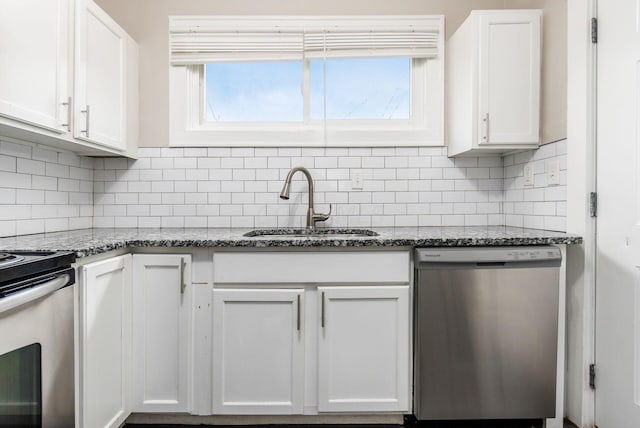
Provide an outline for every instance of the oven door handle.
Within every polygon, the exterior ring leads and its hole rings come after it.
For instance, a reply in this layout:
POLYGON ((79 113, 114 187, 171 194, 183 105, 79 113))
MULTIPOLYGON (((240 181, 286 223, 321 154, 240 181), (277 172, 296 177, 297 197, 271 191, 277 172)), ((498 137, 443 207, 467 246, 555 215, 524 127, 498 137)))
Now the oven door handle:
POLYGON ((29 289, 0 299, 0 314, 32 301, 46 296, 65 286, 71 278, 69 274, 64 274, 53 279, 43 283, 35 287, 29 289))

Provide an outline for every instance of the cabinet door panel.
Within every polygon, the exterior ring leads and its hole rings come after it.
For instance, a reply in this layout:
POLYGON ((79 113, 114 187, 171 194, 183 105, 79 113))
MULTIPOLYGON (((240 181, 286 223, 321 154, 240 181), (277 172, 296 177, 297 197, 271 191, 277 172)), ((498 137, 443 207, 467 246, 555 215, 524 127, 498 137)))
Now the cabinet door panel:
POLYGON ((81 394, 78 412, 80 419, 79 426, 90 427, 119 427, 130 413, 129 402, 131 347, 131 255, 126 255, 83 266, 83 281, 79 289, 80 317, 79 329, 80 343, 80 388, 81 394))
POLYGON ((190 410, 189 401, 189 376, 191 364, 190 355, 191 344, 190 335, 190 286, 191 257, 187 255, 134 255, 133 301, 133 363, 134 371, 133 410, 140 412, 185 412, 190 410))
POLYGON ((62 105, 70 94, 68 86, 69 66, 68 48, 70 35, 69 0, 0 0, 0 93, 0 114, 31 124, 59 132, 66 132, 66 128, 62 126, 66 119, 66 107, 62 105))
POLYGON ((213 411, 220 414, 302 414, 304 373, 304 352, 302 328, 303 290, 240 290, 214 289, 213 296, 213 411))
POLYGON ((520 144, 539 143, 540 75, 540 16, 530 13, 522 14, 514 13, 495 15, 480 15, 479 102, 480 114, 478 128, 481 134, 478 140, 480 144, 520 144), (488 135, 488 139, 483 138, 488 135))
POLYGON ((126 108, 125 92, 127 35, 109 16, 89 0, 84 3, 86 7, 80 7, 77 14, 76 91, 77 97, 75 109, 76 116, 75 137, 124 150, 126 146, 126 132, 125 128, 126 108))
POLYGON ((319 412, 342 411, 409 411, 409 292, 407 286, 397 287, 319 287, 321 319, 319 337, 318 381, 319 385, 319 412))

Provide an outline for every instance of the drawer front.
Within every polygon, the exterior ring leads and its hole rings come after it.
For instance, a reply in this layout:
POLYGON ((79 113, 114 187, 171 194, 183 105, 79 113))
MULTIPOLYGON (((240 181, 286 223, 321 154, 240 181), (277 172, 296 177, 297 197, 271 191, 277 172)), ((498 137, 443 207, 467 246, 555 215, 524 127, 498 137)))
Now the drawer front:
POLYGON ((408 283, 410 279, 410 251, 363 251, 361 252, 224 252, 214 254, 214 283, 276 283, 280 284, 293 283, 408 283))

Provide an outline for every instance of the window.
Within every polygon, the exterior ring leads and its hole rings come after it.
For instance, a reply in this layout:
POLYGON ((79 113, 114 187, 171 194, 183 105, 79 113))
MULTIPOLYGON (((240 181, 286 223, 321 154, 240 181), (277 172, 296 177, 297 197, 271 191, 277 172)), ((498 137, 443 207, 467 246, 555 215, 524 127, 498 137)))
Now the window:
POLYGON ((430 16, 393 17, 290 17, 286 18, 258 17, 170 17, 171 146, 266 146, 362 146, 443 145, 443 18, 430 16))
POLYGON ((303 76, 302 62, 281 61, 283 62, 266 61, 258 62, 210 63, 204 65, 204 96, 206 113, 205 122, 301 122, 303 118, 303 99, 301 91, 303 76))

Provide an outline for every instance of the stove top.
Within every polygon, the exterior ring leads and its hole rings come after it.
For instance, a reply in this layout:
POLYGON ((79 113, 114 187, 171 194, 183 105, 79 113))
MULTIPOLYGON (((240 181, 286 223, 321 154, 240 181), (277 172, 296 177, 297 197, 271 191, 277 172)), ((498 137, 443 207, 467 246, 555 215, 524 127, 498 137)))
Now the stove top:
POLYGON ((4 252, 0 251, 0 284, 17 281, 37 275, 57 270, 71 265, 75 260, 75 254, 71 252, 60 252, 36 251, 32 252, 26 251, 20 251, 4 252))
POLYGON ((24 260, 24 257, 18 255, 6 253, 0 253, 0 269, 5 266, 7 266, 18 262, 24 260))

